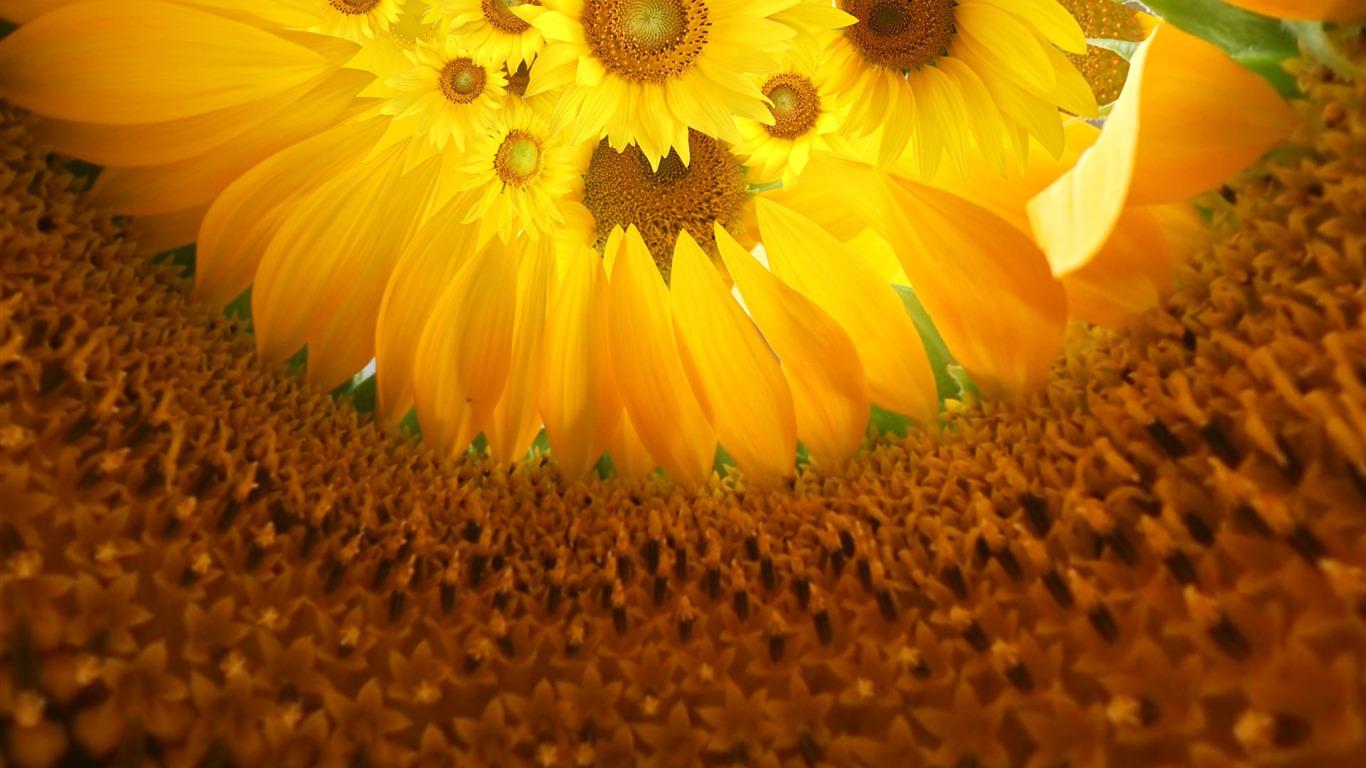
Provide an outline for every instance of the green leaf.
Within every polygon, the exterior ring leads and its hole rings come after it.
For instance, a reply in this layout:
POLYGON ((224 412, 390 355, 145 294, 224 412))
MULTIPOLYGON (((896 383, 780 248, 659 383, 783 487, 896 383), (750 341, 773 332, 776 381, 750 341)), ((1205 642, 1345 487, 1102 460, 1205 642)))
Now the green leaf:
POLYGON ((904 437, 913 421, 907 416, 872 405, 869 424, 869 437, 875 439, 884 435, 892 435, 896 437, 904 437))
POLYGON ((152 259, 153 263, 162 264, 169 264, 175 267, 181 276, 192 277, 195 270, 196 248, 194 244, 184 246, 155 254, 152 259))
POLYGON ((246 290, 225 307, 224 314, 230 318, 242 321, 244 332, 251 332, 253 325, 252 304, 251 306, 252 287, 248 286, 246 290))
POLYGON ((422 437, 422 431, 417 416, 416 407, 412 407, 398 424, 398 432, 402 435, 410 436, 420 441, 422 437))
POLYGON ((963 392, 961 384, 950 371, 950 366, 957 367, 956 362, 920 301, 911 288, 907 286, 893 285, 902 300, 911 319, 919 334, 927 352, 936 384, 938 399, 942 402, 947 399, 960 399, 963 392))
POLYGON ((349 400, 354 408, 361 413, 373 413, 376 407, 377 395, 377 385, 376 376, 359 373, 349 381, 340 386, 332 392, 333 398, 339 400, 349 400))
POLYGON ((616 476, 615 465, 608 452, 604 452, 593 468, 594 473, 600 480, 608 480, 616 476))
POLYGON ((713 468, 715 473, 723 478, 732 470, 736 468, 737 466, 734 460, 718 442, 714 458, 713 468))
POLYGON ((1088 38, 1086 42, 1089 46, 1109 50, 1117 54, 1126 61, 1131 61, 1134 54, 1140 44, 1139 42, 1104 38, 1088 38))
POLYGON ((1267 79, 1283 96, 1292 97, 1301 95, 1294 78, 1281 66, 1285 61, 1298 55, 1298 47, 1295 39, 1279 21, 1231 6, 1221 0, 1145 0, 1145 5, 1164 20, 1219 47, 1242 65, 1267 79))
POLYGON ((301 374, 306 370, 308 350, 306 345, 285 362, 285 367, 290 373, 301 374))

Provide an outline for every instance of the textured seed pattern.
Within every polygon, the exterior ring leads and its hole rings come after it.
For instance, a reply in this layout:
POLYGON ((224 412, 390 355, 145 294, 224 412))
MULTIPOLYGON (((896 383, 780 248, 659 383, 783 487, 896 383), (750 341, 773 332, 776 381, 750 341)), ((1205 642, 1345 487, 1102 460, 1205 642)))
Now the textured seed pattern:
POLYGON ((1366 637, 1366 294, 1366 109, 1366 87, 1310 70, 1301 151, 1228 187, 1215 209, 1215 246, 1180 272, 1181 292, 1128 333, 1074 331, 1066 359, 1029 403, 962 408, 941 431, 871 448, 846 470, 806 470, 789 489, 754 491, 738 480, 691 497, 653 482, 566 484, 540 460, 510 468, 471 458, 447 465, 256 360, 238 327, 192 304, 168 267, 153 266, 108 218, 83 206, 71 177, 27 138, 24 118, 0 111, 0 679, 0 735, 7 764, 32 767, 97 760, 123 765, 1109 765, 1366 764, 1362 703, 1366 637))

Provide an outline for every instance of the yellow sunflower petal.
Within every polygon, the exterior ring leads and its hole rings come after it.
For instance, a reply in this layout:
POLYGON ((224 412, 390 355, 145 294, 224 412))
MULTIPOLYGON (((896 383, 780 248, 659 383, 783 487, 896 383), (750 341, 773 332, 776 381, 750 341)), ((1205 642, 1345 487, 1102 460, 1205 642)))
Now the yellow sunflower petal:
POLYGON ((444 452, 462 452, 483 429, 505 389, 511 364, 516 316, 518 265, 505 246, 496 241, 473 256, 448 287, 430 317, 419 342, 414 374, 413 393, 425 441, 429 440, 444 452))
POLYGON ((268 244, 257 271, 252 300, 258 350, 267 361, 283 361, 305 344, 310 347, 308 379, 325 388, 335 387, 355 373, 373 356, 374 328, 385 286, 399 253, 418 224, 436 174, 432 163, 404 177, 400 172, 403 156, 400 146, 371 163, 363 164, 317 188, 290 213, 268 244), (384 216, 373 216, 375 201, 384 200, 394 213, 384 216))
POLYGON ((265 126, 239 136, 231 142, 194 156, 158 165, 127 168, 107 168, 98 178, 91 191, 93 199, 119 213, 140 216, 164 213, 193 205, 208 204, 230 184, 259 162, 281 150, 331 127, 352 102, 355 92, 368 78, 368 74, 351 70, 342 70, 291 105, 274 114, 265 126))
POLYGON ((1161 25, 1134 55, 1129 80, 1095 145, 1081 157, 1076 166, 1028 203, 1034 233, 1059 271, 1071 271, 1085 264, 1104 245, 1125 206, 1179 202, 1215 186, 1254 161, 1288 134, 1292 124, 1292 111, 1265 80, 1238 65, 1218 48, 1170 25, 1161 25))
POLYGON ((933 423, 938 410, 935 381, 926 352, 901 299, 857 254, 813 223, 768 199, 758 200, 758 220, 773 274, 820 306, 843 327, 853 341, 868 379, 871 400, 880 407, 915 418, 923 423, 933 423))
POLYGON ((638 230, 632 225, 619 243, 611 273, 609 345, 614 372, 624 405, 639 438, 666 473, 675 480, 702 485, 710 476, 716 445, 715 433, 694 396, 679 356, 668 291, 638 230))
POLYGON ((388 121, 382 117, 366 121, 344 124, 289 147, 264 161, 233 182, 212 204, 201 225, 196 255, 195 296, 215 307, 226 305, 248 287, 269 241, 292 206, 291 202, 299 200, 327 180, 357 164, 383 132, 388 121))
POLYGON ((814 302, 798 293, 758 263, 731 235, 718 225, 714 232, 721 255, 758 327, 779 359, 793 396, 798 437, 816 463, 833 467, 851 458, 864 438, 870 413, 868 382, 856 348, 846 331, 814 302))
POLYGON ((548 237, 535 240, 523 237, 517 240, 521 254, 517 286, 516 319, 513 336, 512 358, 506 386, 485 430, 490 454, 499 461, 511 464, 526 453, 541 424, 537 403, 537 390, 542 371, 541 345, 547 322, 547 310, 551 300, 551 284, 556 271, 554 244, 548 237))
POLYGON ((412 383, 418 343, 429 316, 445 290, 476 250, 475 238, 477 230, 462 223, 470 200, 459 196, 447 204, 416 232, 411 242, 399 258, 386 288, 377 322, 375 348, 377 368, 377 411, 383 420, 394 423, 403 418, 412 403, 412 383))
POLYGON ((724 448, 747 476, 761 482, 772 482, 793 472, 797 437, 792 396, 779 363, 748 316, 737 305, 706 255, 691 237, 682 232, 674 252, 671 289, 675 310, 675 324, 685 360, 690 361, 694 389, 724 448))
POLYGON ((0 96, 42 115, 76 121, 128 124, 175 120, 268 98, 320 76, 329 65, 321 55, 260 29, 210 13, 159 0, 94 0, 64 6, 37 17, 0 42, 0 96))
MULTIPOLYGON (((622 406, 612 378, 611 363, 606 341, 608 322, 608 282, 601 258, 592 249, 583 248, 560 259, 565 270, 549 315, 542 346, 543 366, 538 399, 550 445, 563 474, 570 479, 582 478, 588 473, 618 431, 618 422, 623 421, 622 406)), ((653 467, 652 461, 641 473, 653 467)))

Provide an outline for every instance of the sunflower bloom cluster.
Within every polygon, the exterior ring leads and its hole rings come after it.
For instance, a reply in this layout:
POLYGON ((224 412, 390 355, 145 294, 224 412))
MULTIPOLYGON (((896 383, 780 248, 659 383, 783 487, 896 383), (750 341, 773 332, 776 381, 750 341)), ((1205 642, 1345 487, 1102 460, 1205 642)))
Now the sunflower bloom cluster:
MULTIPOLYGON (((1366 174, 1366 84, 1304 64, 1291 149, 1228 184, 1211 202, 1210 243, 1184 262, 1175 292, 1124 330, 1073 326, 1064 357, 1020 403, 989 401, 947 413, 950 428, 879 441, 845 467, 809 467, 789 485, 697 492, 650 478, 572 481, 543 456, 511 466, 474 454, 455 461, 389 438, 375 421, 260 360, 238 322, 195 300, 173 266, 150 262, 130 223, 95 204, 34 134, 44 121, 5 106, 0 113, 0 448, 0 760, 24 768, 70 765, 935 766, 1354 766, 1366 763, 1366 528, 1366 389, 1361 375, 1366 237, 1360 190, 1366 174)), ((641 248, 617 234, 611 269, 650 270, 641 248)), ((700 262, 684 255, 674 265, 677 284, 700 262)))
MULTIPOLYGON (((867 439, 870 414, 890 413, 927 427, 938 422, 946 360, 927 351, 940 334, 951 359, 985 396, 1016 399, 1039 384, 1059 353, 1068 317, 1121 326, 1169 290, 1172 259, 1192 247, 1190 197, 1220 184, 1286 135, 1290 111, 1274 92, 1210 45, 1173 29, 1148 36, 1122 95, 1072 63, 1087 54, 1093 3, 986 0, 301 0, 224 3, 217 0, 26 0, 7 13, 22 25, 0 43, 0 96, 40 116, 39 136, 62 152, 102 167, 92 199, 134 219, 143 244, 156 251, 195 243, 195 294, 212 305, 249 304, 258 353, 271 364, 305 360, 307 380, 324 390, 344 385, 374 360, 379 417, 393 425, 414 414, 426 441, 453 455, 476 444, 504 462, 524 457, 540 433, 566 475, 581 478, 607 458, 624 477, 662 471, 675 481, 704 486, 724 456, 752 483, 793 477, 796 457, 832 467, 847 461, 867 439), (1181 165, 1151 148, 1169 146, 1170 99, 1139 94, 1172 86, 1185 65, 1207 73, 1187 93, 1217 89, 1226 99, 1185 117, 1205 126, 1174 143, 1189 158, 1239 130, 1247 138, 1175 187, 1146 183, 1181 165), (1117 172, 1125 174, 1095 218, 1077 207, 1117 172), (1099 115, 1099 99, 1114 99, 1112 125, 1100 137, 1081 120, 1099 115), (1159 256, 1143 258, 1135 238, 1163 244, 1159 256), (907 305, 925 308, 931 321, 918 323, 907 305)), ((1135 40, 1154 28, 1152 17, 1123 10, 1120 21, 1135 40)))

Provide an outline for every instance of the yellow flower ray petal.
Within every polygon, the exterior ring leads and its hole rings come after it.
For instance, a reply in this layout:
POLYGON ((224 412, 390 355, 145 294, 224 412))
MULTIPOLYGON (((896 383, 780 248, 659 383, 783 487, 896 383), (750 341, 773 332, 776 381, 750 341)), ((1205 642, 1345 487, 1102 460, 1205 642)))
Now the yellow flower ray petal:
POLYGON ((751 320, 737 304, 705 253, 685 231, 681 233, 673 255, 671 288, 676 332, 701 406, 715 428, 721 444, 748 478, 768 484, 793 473, 797 438, 795 413, 792 396, 778 361, 751 320))
POLYGON ((270 157, 234 181, 211 205, 200 228, 196 255, 195 296, 213 306, 222 307, 249 287, 266 246, 295 201, 300 200, 326 180, 355 165, 382 134, 388 121, 381 117, 366 121, 344 124, 296 144, 270 157))
POLYGON ((268 98, 320 76, 329 65, 321 55, 250 25, 185 6, 158 0, 94 0, 64 6, 37 17, 0 42, 0 97, 45 116, 77 121, 130 124, 175 120, 268 98))
POLYGON ((936 385, 927 354, 903 303, 889 283, 884 281, 857 255, 814 223, 771 201, 762 198, 758 202, 758 221, 773 274, 820 306, 848 333, 856 348, 868 380, 870 398, 877 406, 918 419, 923 424, 933 424, 938 410, 936 385))
POLYGON ((419 341, 414 374, 413 395, 424 437, 445 453, 463 452, 485 427, 506 386, 512 359, 516 310, 518 265, 505 244, 495 241, 474 255, 451 282, 433 311, 419 341))
POLYGON ((560 258, 565 270, 553 301, 542 343, 543 367, 538 400, 549 443, 562 472, 571 480, 586 476, 618 431, 618 422, 623 420, 622 405, 613 380, 609 350, 605 342, 608 323, 608 281, 601 257, 593 249, 583 248, 560 258))
POLYGON ((611 271, 608 340, 614 374, 626 410, 639 437, 659 466, 675 481, 701 485, 709 478, 716 447, 716 436, 691 389, 679 355, 668 291, 638 230, 632 225, 619 241, 611 271))
POLYGON ((816 303, 801 295, 759 264, 731 235, 718 225, 713 229, 720 254, 764 338, 778 356, 793 397, 798 437, 814 461, 821 466, 838 466, 852 457, 864 438, 870 413, 868 382, 856 348, 846 331, 816 303))
POLYGON ((418 343, 429 316, 446 289, 476 250, 475 238, 477 230, 462 223, 470 200, 463 196, 452 199, 420 228, 399 258, 386 287, 376 325, 377 412, 380 419, 392 424, 401 419, 413 404, 412 385, 418 343))
POLYGON ((553 241, 549 238, 530 240, 524 236, 518 239, 516 250, 521 251, 517 287, 516 319, 514 324, 512 356, 506 385, 485 430, 489 453, 500 462, 511 463, 524 456, 542 424, 537 401, 538 384, 543 372, 542 340, 547 323, 547 311, 551 301, 552 282, 556 273, 556 262, 553 241))
POLYGON ((1216 47, 1165 23, 1158 27, 1133 57, 1129 79, 1099 138, 1071 170, 1030 201, 1028 210, 1034 231, 1058 271, 1070 271, 1084 265, 1102 247, 1126 205, 1148 205, 1182 201, 1211 188, 1256 160, 1289 133, 1293 117, 1289 108, 1268 83, 1236 63, 1216 47))

